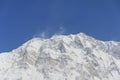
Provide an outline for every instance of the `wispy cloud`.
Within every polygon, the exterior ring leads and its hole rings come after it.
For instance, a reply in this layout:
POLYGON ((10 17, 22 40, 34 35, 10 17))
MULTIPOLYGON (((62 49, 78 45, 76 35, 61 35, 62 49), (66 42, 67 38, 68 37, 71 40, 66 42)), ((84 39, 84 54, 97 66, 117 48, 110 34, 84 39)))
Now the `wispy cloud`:
POLYGON ((37 32, 38 33, 33 36, 34 37, 47 38, 48 38, 54 35, 60 35, 65 34, 66 30, 64 27, 60 27, 56 28, 46 27, 44 30, 37 32))
POLYGON ((34 35, 32 36, 35 37, 46 38, 47 38, 46 32, 40 32, 34 35))
POLYGON ((65 34, 66 30, 64 27, 59 27, 58 30, 56 30, 54 34, 59 35, 65 34))

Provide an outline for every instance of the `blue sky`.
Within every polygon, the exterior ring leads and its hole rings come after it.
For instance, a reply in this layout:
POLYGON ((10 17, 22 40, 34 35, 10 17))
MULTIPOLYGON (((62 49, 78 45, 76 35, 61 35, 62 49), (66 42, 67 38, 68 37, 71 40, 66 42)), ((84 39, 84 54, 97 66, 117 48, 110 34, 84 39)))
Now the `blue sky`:
POLYGON ((41 33, 45 33, 45 35, 49 37, 54 34, 57 33, 69 34, 73 33, 73 34, 81 32, 83 32, 98 39, 103 40, 115 40, 120 41, 120 35, 119 37, 120 31, 120 0, 0 0, 0 48, 0 52, 7 51, 9 51, 15 48, 16 48, 28 40, 37 35, 40 35, 41 33))

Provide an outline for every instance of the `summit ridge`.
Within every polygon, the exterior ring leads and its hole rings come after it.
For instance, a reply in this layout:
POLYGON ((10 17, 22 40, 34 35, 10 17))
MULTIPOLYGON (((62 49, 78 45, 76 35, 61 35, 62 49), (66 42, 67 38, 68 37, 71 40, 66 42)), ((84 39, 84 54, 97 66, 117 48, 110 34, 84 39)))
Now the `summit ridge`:
POLYGON ((103 41, 97 40, 94 38, 83 33, 78 33, 80 34, 62 35, 56 35, 50 38, 46 39, 41 38, 37 37, 30 40, 16 49, 10 52, 2 53, 0 55, 0 79, 3 80, 119 80, 120 78, 120 42, 110 41, 103 41))

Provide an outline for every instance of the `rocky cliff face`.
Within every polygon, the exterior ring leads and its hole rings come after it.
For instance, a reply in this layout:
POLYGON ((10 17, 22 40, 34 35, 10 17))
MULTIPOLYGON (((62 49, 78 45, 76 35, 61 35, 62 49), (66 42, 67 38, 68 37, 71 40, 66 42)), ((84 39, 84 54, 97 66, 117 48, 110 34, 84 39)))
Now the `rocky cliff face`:
POLYGON ((1 53, 0 56, 0 80, 120 80, 120 42, 108 41, 104 42, 93 38, 84 34, 85 33, 80 33, 80 34, 64 36, 65 35, 57 35, 52 37, 48 39, 34 38, 24 44, 18 48, 10 52, 6 53, 1 53))

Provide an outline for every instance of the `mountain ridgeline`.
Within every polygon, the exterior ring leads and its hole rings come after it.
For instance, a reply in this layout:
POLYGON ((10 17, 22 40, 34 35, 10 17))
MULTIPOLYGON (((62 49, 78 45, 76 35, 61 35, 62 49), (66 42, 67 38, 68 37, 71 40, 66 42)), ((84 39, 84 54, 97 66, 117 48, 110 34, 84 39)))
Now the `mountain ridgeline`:
POLYGON ((34 38, 30 40, 21 46, 16 49, 15 49, 10 52, 1 53, 0 56, 0 80, 120 80, 120 42, 110 41, 101 41, 91 37, 83 33, 79 33, 79 34, 72 35, 74 34, 68 35, 57 35, 52 37, 48 39, 36 38, 34 38))

